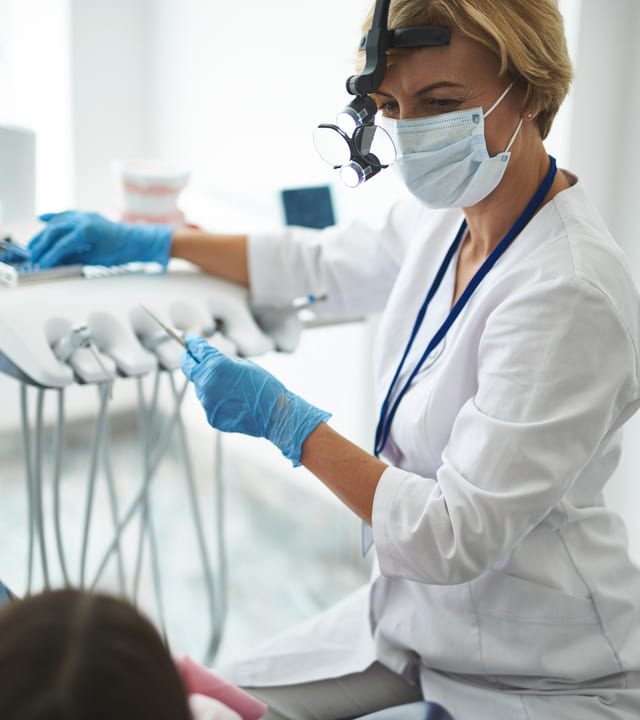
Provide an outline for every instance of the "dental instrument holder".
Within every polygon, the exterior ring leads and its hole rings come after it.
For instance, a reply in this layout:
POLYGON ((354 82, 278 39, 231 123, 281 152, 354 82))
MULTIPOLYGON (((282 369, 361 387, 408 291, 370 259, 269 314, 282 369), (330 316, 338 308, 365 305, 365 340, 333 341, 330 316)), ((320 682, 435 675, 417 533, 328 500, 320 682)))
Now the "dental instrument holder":
POLYGON ((65 335, 51 348, 58 359, 69 364, 74 370, 77 376, 85 383, 106 382, 112 383, 116 376, 116 367, 111 358, 102 355, 97 349, 89 327, 85 322, 70 328, 69 334, 65 335), (97 364, 98 373, 92 366, 97 364))
MULTIPOLYGON (((216 573, 208 556, 206 537, 184 429, 180 415, 181 403, 190 385, 185 381, 178 390, 173 372, 180 367, 181 345, 172 341, 163 343, 153 322, 139 306, 141 300, 180 332, 197 331, 228 354, 257 355, 275 349, 274 340, 260 329, 250 309, 248 290, 197 271, 193 266, 175 261, 167 273, 118 274, 117 270, 93 277, 67 277, 54 282, 33 283, 0 289, 0 371, 21 381, 22 416, 29 509, 29 540, 28 585, 31 590, 34 553, 39 546, 44 585, 49 585, 51 564, 47 559, 46 532, 42 498, 45 477, 43 461, 43 409, 45 393, 52 388, 59 402, 53 470, 55 504, 54 519, 59 562, 65 582, 74 580, 69 577, 62 534, 58 492, 62 459, 64 418, 62 401, 64 389, 74 384, 95 384, 99 391, 99 409, 91 442, 80 581, 93 588, 115 556, 122 565, 119 549, 122 535, 134 519, 145 517, 143 543, 148 539, 154 584, 161 588, 148 494, 157 469, 175 433, 184 459, 185 476, 201 564, 211 628, 205 660, 211 664, 222 637, 226 607, 225 565, 219 449, 214 474, 216 553, 216 573), (118 511, 110 463, 107 394, 115 377, 136 378, 138 383, 152 373, 155 379, 153 397, 149 403, 139 396, 138 405, 144 405, 139 427, 144 459, 143 487, 129 506, 118 511), (95 485, 101 465, 108 484, 114 535, 95 573, 88 563, 89 525, 95 485), (170 380, 175 407, 168 418, 158 411, 157 394, 160 375, 170 380), (32 423, 29 418, 27 393, 30 385, 36 386, 37 411, 32 423)), ((163 624, 161 590, 155 590, 158 613, 163 624)), ((221 438, 216 433, 214 441, 218 449, 221 438)))
POLYGON ((82 265, 75 265, 60 266, 43 270, 31 264, 30 252, 20 244, 14 242, 10 235, 0 241, 0 286, 12 287, 25 282, 42 282, 70 276, 82 276, 82 265))
POLYGON ((227 350, 246 356, 259 355, 275 348, 274 340, 259 328, 250 310, 248 290, 196 271, 189 267, 172 269, 169 273, 116 274, 88 279, 82 276, 63 278, 54 282, 26 284, 0 290, 0 352, 4 357, 3 369, 9 374, 29 377, 33 384, 49 388, 62 388, 75 383, 74 375, 68 364, 58 358, 52 348, 79 322, 87 325, 97 350, 115 363, 118 374, 124 377, 134 377, 149 373, 157 367, 157 357, 141 343, 131 322, 130 313, 142 302, 182 331, 201 332, 207 328, 214 329, 219 325, 223 328, 227 350), (8 371, 9 366, 16 368, 15 372, 8 371))

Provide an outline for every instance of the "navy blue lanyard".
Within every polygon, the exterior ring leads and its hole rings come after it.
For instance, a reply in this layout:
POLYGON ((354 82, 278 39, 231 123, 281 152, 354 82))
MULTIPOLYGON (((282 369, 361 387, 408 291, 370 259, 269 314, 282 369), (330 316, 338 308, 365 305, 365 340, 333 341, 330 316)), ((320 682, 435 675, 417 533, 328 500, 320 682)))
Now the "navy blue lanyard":
POLYGON ((448 316, 432 338, 422 356, 390 408, 391 398, 408 355, 423 321, 430 303, 438 290, 449 266, 466 232, 467 224, 464 220, 442 263, 419 311, 410 337, 381 409, 375 437, 375 453, 376 457, 381 453, 387 441, 393 419, 401 400, 431 352, 438 346, 466 305, 474 291, 512 242, 527 224, 539 208, 550 189, 557 171, 555 159, 549 155, 550 167, 548 172, 532 199, 508 232, 487 258, 468 284, 464 291, 450 311, 448 316))

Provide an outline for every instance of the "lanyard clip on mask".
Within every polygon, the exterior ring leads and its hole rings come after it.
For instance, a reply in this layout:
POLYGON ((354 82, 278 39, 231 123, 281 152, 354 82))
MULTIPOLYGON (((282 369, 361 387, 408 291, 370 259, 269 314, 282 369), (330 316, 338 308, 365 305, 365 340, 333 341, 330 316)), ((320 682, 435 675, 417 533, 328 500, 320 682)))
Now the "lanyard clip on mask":
POLYGON ((338 115, 335 124, 324 123, 319 125, 314 132, 314 143, 321 157, 338 171, 343 182, 350 187, 356 187, 372 177, 395 160, 396 150, 393 142, 387 132, 373 123, 378 108, 371 95, 380 87, 386 72, 388 50, 392 48, 411 48, 449 45, 451 33, 449 26, 423 26, 388 30, 388 16, 390 0, 376 0, 371 28, 361 40, 360 50, 365 52, 365 66, 361 74, 348 77, 346 85, 347 91, 355 96, 338 115))

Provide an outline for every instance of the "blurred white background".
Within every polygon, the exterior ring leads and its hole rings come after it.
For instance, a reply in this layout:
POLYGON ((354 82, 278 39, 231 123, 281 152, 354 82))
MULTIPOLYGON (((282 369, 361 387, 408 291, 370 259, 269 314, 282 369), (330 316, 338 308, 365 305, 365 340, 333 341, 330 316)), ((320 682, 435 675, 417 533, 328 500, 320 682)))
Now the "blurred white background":
MULTIPOLYGON (((283 221, 278 192, 283 188, 330 184, 339 220, 354 214, 378 215, 399 192, 390 172, 355 191, 342 189, 314 151, 311 132, 319 121, 331 121, 347 99, 344 83, 349 74, 368 0, 281 0, 234 3, 211 0, 0 0, 0 123, 29 127, 37 132, 37 208, 41 213, 74 207, 113 213, 116 195, 111 170, 112 160, 139 158, 160 160, 191 168, 193 177, 180 202, 190 220, 214 230, 248 230, 278 225, 283 221)), ((560 0, 577 79, 547 145, 561 165, 578 174, 630 260, 636 277, 640 282, 640 246, 637 240, 635 212, 640 194, 640 134, 637 130, 640 104, 640 6, 637 0, 560 0)), ((371 323, 312 332, 293 357, 270 357, 264 361, 298 392, 334 411, 334 425, 364 447, 370 446, 376 412, 368 392, 371 323)), ((625 452, 607 496, 628 522, 633 557, 640 560, 640 484, 637 479, 640 462, 640 420, 634 418, 627 427, 625 452)), ((312 490, 318 502, 333 503, 325 492, 312 490)), ((277 472, 290 472, 276 460, 277 472)))

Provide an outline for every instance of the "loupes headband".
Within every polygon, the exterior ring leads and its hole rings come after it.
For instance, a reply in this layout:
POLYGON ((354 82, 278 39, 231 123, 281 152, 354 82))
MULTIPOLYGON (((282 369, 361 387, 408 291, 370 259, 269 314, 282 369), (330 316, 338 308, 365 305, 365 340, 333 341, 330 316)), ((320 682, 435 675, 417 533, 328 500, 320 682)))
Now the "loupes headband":
POLYGON ((338 114, 336 124, 323 123, 318 126, 314 134, 314 142, 321 157, 339 171, 342 182, 351 187, 355 187, 366 181, 391 164, 395 158, 395 148, 391 139, 384 130, 374 124, 377 107, 371 95, 380 87, 386 72, 388 50, 394 48, 411 48, 449 45, 452 30, 445 26, 421 26, 388 30, 388 14, 391 0, 376 0, 371 27, 361 40, 360 50, 365 52, 365 65, 362 73, 348 77, 346 84, 347 91, 356 97, 338 114))

